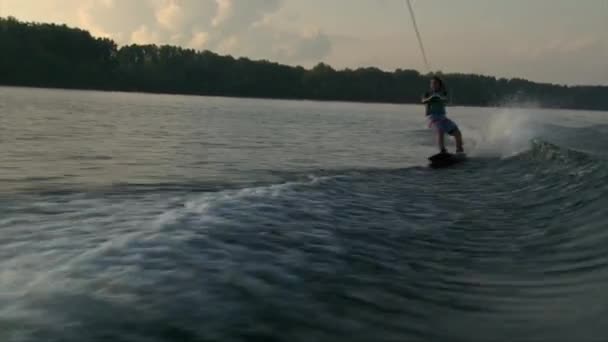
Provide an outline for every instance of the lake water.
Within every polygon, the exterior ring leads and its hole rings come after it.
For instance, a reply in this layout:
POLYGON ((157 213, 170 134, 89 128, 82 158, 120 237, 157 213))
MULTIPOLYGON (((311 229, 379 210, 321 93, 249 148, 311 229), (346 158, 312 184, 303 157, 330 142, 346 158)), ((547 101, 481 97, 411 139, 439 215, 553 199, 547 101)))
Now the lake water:
POLYGON ((280 101, 11 88, 0 88, 0 341, 438 341, 599 340, 608 336, 608 214, 608 113, 532 109, 478 108, 450 108, 450 115, 461 127, 470 159, 460 166, 442 170, 429 170, 426 158, 437 151, 420 106, 280 101))

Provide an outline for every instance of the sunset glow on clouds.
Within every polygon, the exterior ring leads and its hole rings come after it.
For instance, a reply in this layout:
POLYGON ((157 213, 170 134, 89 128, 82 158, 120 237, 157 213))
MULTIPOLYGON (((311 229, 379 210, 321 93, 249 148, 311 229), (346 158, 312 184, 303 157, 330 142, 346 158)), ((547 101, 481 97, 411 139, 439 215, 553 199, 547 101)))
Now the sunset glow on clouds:
MULTIPOLYGON (((179 45, 196 49, 208 49, 219 53, 267 59, 284 63, 311 66, 323 60, 337 67, 377 66, 384 69, 409 68, 424 70, 403 0, 114 0, 2 0, 1 16, 11 15, 23 20, 64 23, 89 30, 93 35, 112 38, 120 44, 147 43, 179 45)), ((608 84, 608 0, 586 0, 578 3, 570 0, 499 1, 475 0, 417 0, 414 4, 433 68, 447 71, 480 73, 511 77, 524 77, 539 81, 579 84, 608 84)))

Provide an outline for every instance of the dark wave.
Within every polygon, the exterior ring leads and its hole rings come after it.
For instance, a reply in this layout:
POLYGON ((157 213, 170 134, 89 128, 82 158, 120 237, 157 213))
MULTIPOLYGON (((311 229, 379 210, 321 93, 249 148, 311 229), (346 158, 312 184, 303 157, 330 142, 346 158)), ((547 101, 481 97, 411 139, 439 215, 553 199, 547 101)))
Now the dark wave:
MULTIPOLYGON (((26 298, 30 309, 53 310, 59 322, 78 322, 67 336, 52 327, 26 324, 37 339, 86 340, 213 341, 283 341, 306 340, 329 341, 409 341, 414 340, 459 341, 587 340, 608 334, 604 319, 608 314, 608 306, 603 294, 608 278, 608 233, 605 213, 608 175, 605 162, 594 155, 535 140, 528 151, 507 159, 473 157, 463 166, 439 171, 423 167, 396 169, 309 170, 304 172, 273 172, 281 182, 233 186, 196 184, 121 185, 101 193, 107 201, 119 203, 112 226, 124 224, 121 217, 149 217, 146 204, 157 198, 175 197, 160 209, 157 219, 142 222, 135 232, 109 241, 78 256, 60 276, 80 285, 79 295, 72 292, 26 298), (108 191, 132 193, 132 198, 107 198, 108 191)), ((54 217, 74 222, 66 200, 54 217)), ((70 234, 80 234, 77 227, 70 234)))
MULTIPOLYGON (((448 173, 419 168, 399 170, 356 170, 325 173, 315 181, 290 184, 272 190, 268 188, 208 197, 192 204, 192 208, 205 204, 204 220, 199 214, 187 215, 177 224, 205 228, 205 236, 188 243, 188 250, 206 260, 216 244, 231 251, 231 257, 219 259, 245 271, 239 276, 238 307, 252 313, 267 330, 257 331, 252 326, 239 328, 239 320, 224 322, 224 330, 245 331, 259 338, 287 340, 306 332, 318 331, 320 340, 337 340, 347 335, 352 340, 388 341, 396 338, 434 340, 499 340, 548 339, 560 341, 603 335, 608 331, 599 318, 608 314, 605 306, 596 305, 587 310, 573 310, 576 305, 595 303, 608 277, 608 257, 604 251, 608 238, 605 228, 606 169, 602 162, 587 154, 537 140, 528 152, 503 160, 472 160, 468 167, 456 168, 448 173), (272 320, 258 312, 259 305, 265 306, 272 320), (309 317, 318 317, 306 325, 309 317)), ((225 270, 216 270, 218 279, 225 279, 225 270)), ((225 283, 207 280, 224 289, 225 283)))

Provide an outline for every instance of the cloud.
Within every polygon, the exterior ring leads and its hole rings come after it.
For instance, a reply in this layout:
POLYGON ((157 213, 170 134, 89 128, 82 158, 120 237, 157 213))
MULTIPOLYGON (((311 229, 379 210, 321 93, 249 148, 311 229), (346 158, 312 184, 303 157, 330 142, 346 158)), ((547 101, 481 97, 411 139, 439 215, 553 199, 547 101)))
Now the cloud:
POLYGON ((150 44, 155 42, 159 40, 159 34, 150 30, 146 25, 142 25, 142 26, 131 34, 131 43, 138 44, 150 44))
POLYGON ((126 1, 104 0, 83 0, 76 8, 79 27, 89 30, 93 35, 113 38, 119 43, 124 44, 128 44, 134 41, 145 41, 148 43, 157 42, 164 39, 159 30, 157 30, 158 23, 154 17, 154 1, 148 0, 132 0, 126 1))
POLYGON ((209 41, 209 34, 206 32, 198 32, 193 35, 193 36, 191 40, 188 45, 188 47, 199 50, 204 50, 207 45, 209 41))
POLYGON ((277 49, 274 56, 278 59, 293 63, 297 63, 311 61, 320 61, 329 55, 332 49, 332 43, 329 37, 321 31, 316 30, 314 31, 303 32, 298 35, 294 35, 290 33, 284 34, 283 40, 284 46, 277 49))
POLYGON ((249 28, 259 21, 263 19, 266 14, 276 12, 280 7, 282 2, 278 0, 257 0, 239 1, 238 3, 234 0, 216 0, 218 7, 217 14, 212 22, 213 27, 217 28, 228 34, 232 34, 249 28))
POLYGON ((114 7, 115 3, 115 1, 113 0, 101 0, 101 3, 107 7, 110 8, 114 7))
POLYGON ((212 24, 215 28, 219 26, 230 17, 231 13, 233 10, 233 5, 232 1, 228 0, 217 0, 218 6, 217 14, 215 18, 213 19, 212 24))
MULTIPOLYGON (((323 60, 337 67, 377 66, 384 69, 405 68, 424 68, 403 0, 104 0, 1 0, 5 15, 13 15, 23 20, 62 23, 87 29, 96 36, 111 37, 120 45, 138 41, 175 45, 255 58, 261 58, 309 66, 323 60)), ((607 84, 608 76, 608 42, 605 0, 572 3, 567 0, 538 0, 528 4, 536 11, 518 12, 509 1, 484 2, 483 7, 471 0, 446 12, 440 1, 415 1, 416 8, 432 68, 446 71, 473 72, 512 77, 521 77, 554 82, 607 84), (505 14, 491 20, 484 13, 505 14), (544 13, 542 23, 534 13, 540 10, 544 13), (568 11, 569 17, 564 21, 563 12, 568 11)))
POLYGON ((80 26, 91 31, 94 35, 114 38, 120 45, 133 43, 146 44, 152 43, 177 45, 200 50, 207 49, 227 54, 276 60, 292 63, 314 64, 328 55, 332 45, 329 37, 320 30, 312 28, 300 32, 288 30, 273 22, 272 18, 277 16, 283 5, 283 0, 131 0, 127 1, 105 0, 85 0, 77 9, 80 26))
MULTIPOLYGON (((118 36, 117 34, 113 35, 113 34, 105 30, 96 24, 94 18, 91 13, 91 8, 93 7, 93 3, 89 3, 78 9, 77 13, 77 17, 79 22, 82 27, 87 29, 93 35, 98 37, 109 38, 115 38, 112 36, 118 36)), ((106 0, 101 2, 102 5, 108 8, 112 8, 114 4, 111 0, 106 0)))
POLYGON ((187 40, 191 39, 193 35, 195 35, 202 31, 206 31, 210 28, 210 23, 216 15, 217 11, 217 2, 214 0, 155 0, 154 8, 155 10, 155 18, 158 24, 162 29, 170 32, 177 33, 185 37, 190 35, 187 40))
POLYGON ((398 68, 407 69, 414 68, 420 70, 424 70, 424 65, 422 59, 418 50, 410 48, 407 44, 395 44, 395 41, 403 41, 403 36, 399 34, 392 34, 388 35, 382 35, 365 37, 349 35, 331 35, 330 39, 332 47, 327 60, 331 65, 340 68, 377 67, 386 70, 393 70, 398 68))
POLYGON ((219 52, 226 53, 238 53, 240 44, 239 39, 238 37, 233 35, 223 40, 218 44, 217 49, 219 52))
POLYGON ((585 52, 592 53, 601 53, 606 48, 606 44, 601 40, 596 37, 586 36, 580 36, 578 37, 563 37, 551 39, 543 42, 527 43, 521 43, 511 47, 510 52, 511 58, 522 60, 535 60, 544 59, 551 56, 572 55, 580 54, 585 52))
POLYGON ((608 72, 605 62, 608 58, 608 42, 593 36, 571 36, 551 40, 533 45, 529 44, 522 44, 510 49, 508 63, 505 68, 518 70, 521 74, 534 79, 542 79, 544 75, 551 75, 554 80, 561 83, 580 84, 590 83, 597 84, 607 84, 608 72))
POLYGON ((168 1, 165 6, 161 6, 156 10, 155 15, 156 19, 161 26, 166 29, 174 32, 179 30, 179 24, 182 20, 184 14, 182 8, 178 5, 176 1, 168 1))

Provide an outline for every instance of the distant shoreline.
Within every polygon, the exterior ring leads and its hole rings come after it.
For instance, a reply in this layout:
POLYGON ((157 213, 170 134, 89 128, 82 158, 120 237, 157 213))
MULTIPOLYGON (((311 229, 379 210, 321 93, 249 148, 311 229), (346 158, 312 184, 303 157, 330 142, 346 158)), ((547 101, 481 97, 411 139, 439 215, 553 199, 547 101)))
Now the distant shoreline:
MULTIPOLYGON (((92 37, 89 32, 60 25, 22 22, 14 18, 0 19, 0 46, 3 56, 0 60, 0 84, 9 86, 77 90, 111 91, 135 93, 262 99, 323 101, 361 103, 418 104, 422 94, 428 88, 429 74, 422 74, 415 70, 398 69, 392 72, 384 71, 374 67, 336 70, 323 62, 310 69, 279 64, 269 61, 218 55, 209 51, 198 51, 173 46, 131 45, 120 47, 112 40, 92 37)), ((511 107, 608 111, 608 86, 571 86, 539 83, 517 78, 511 79, 472 74, 438 73, 448 84, 452 106, 482 107, 511 107)))
MULTIPOLYGON (((0 84, 0 88, 28 89, 37 90, 75 91, 83 92, 117 93, 124 94, 147 95, 178 96, 195 97, 238 99, 254 100, 308 102, 354 104, 367 104, 392 105, 421 106, 421 103, 391 102, 377 102, 355 101, 329 100, 308 99, 296 98, 247 97, 239 96, 214 95, 194 94, 188 94, 153 92, 132 91, 74 88, 48 87, 28 86, 10 85, 0 84)), ((531 109, 569 111, 580 111, 589 112, 608 113, 608 110, 585 109, 569 108, 554 108, 533 106, 517 105, 506 106, 490 105, 483 106, 477 105, 451 105, 450 108, 478 108, 482 109, 486 108, 502 109, 500 108, 521 109, 531 109)))

